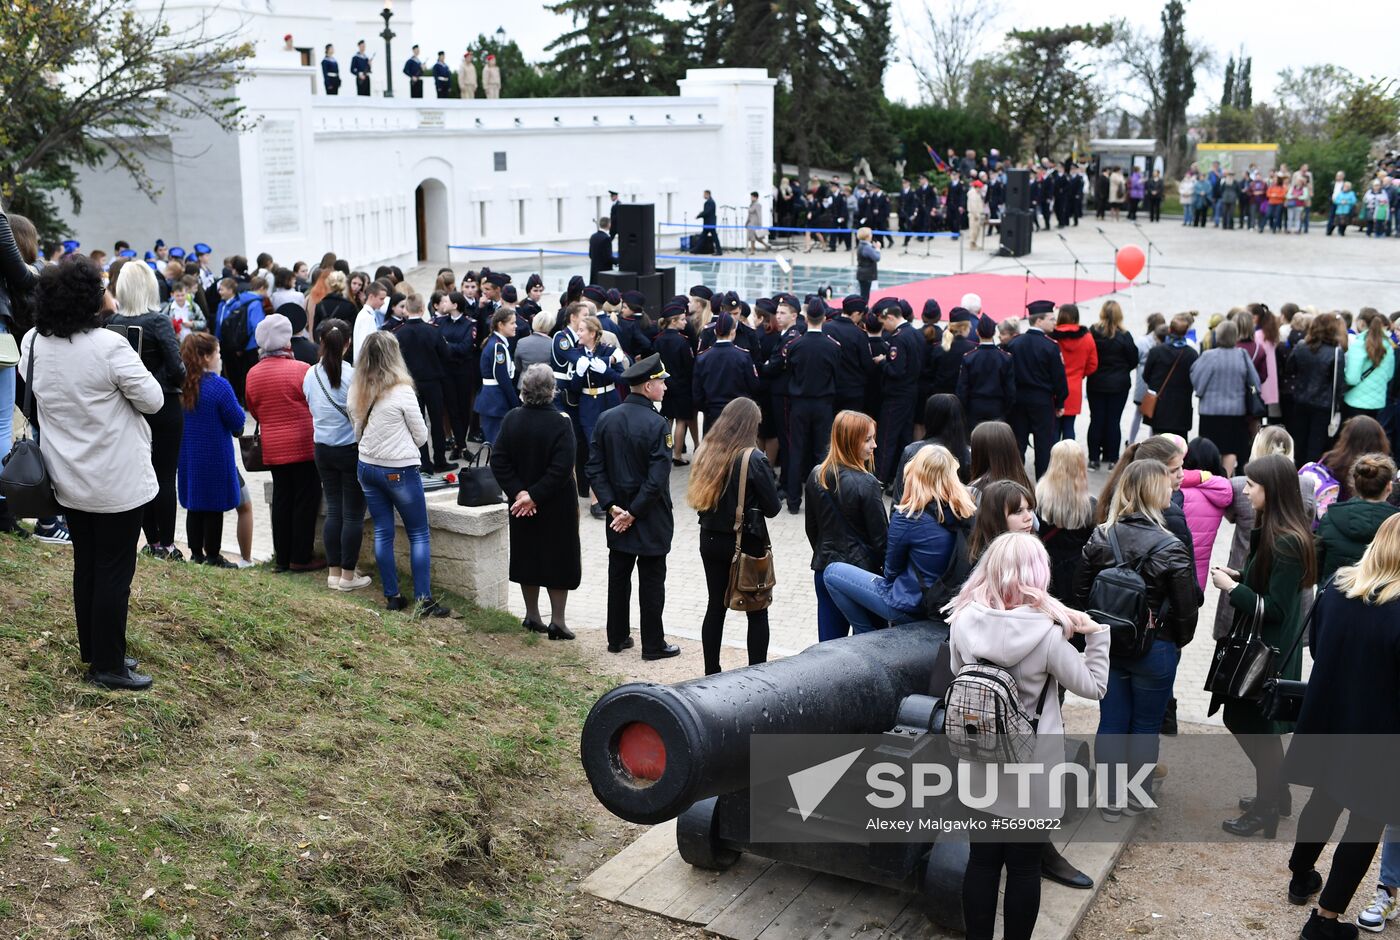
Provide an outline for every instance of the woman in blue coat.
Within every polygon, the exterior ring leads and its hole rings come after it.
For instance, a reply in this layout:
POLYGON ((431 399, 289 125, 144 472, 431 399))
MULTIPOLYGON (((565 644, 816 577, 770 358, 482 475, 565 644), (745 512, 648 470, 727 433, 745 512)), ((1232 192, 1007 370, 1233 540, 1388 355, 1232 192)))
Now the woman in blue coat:
POLYGON ((476 411, 480 418, 482 434, 487 444, 494 444, 503 418, 512 409, 520 405, 514 379, 515 368, 509 342, 516 332, 516 315, 513 309, 500 308, 492 315, 490 323, 493 331, 483 347, 480 357, 480 370, 482 377, 482 388, 476 400, 476 411))
POLYGON ((593 430, 599 416, 621 402, 616 383, 621 382, 621 372, 629 366, 625 354, 619 349, 602 341, 603 327, 599 317, 588 315, 581 318, 579 329, 578 354, 573 364, 571 390, 578 399, 579 423, 591 453, 593 430))
POLYGON ((218 340, 211 333, 191 333, 181 346, 181 356, 186 371, 181 392, 184 421, 177 466, 177 496, 187 511, 186 527, 192 562, 223 568, 237 567, 221 555, 223 514, 238 507, 240 500, 240 481, 233 451, 233 438, 244 432, 245 416, 231 384, 220 375, 222 364, 218 340))

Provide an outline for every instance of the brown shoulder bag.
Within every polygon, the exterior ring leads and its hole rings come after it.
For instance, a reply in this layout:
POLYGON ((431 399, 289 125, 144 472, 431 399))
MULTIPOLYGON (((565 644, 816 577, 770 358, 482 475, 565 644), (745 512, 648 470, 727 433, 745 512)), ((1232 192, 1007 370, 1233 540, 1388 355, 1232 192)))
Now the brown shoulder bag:
POLYGON ((771 542, 765 546, 763 555, 759 556, 744 553, 742 532, 749 465, 754 448, 747 448, 739 456, 739 483, 734 524, 735 548, 731 564, 726 592, 726 606, 732 610, 754 611, 767 609, 771 605, 773 588, 776 583, 771 542))

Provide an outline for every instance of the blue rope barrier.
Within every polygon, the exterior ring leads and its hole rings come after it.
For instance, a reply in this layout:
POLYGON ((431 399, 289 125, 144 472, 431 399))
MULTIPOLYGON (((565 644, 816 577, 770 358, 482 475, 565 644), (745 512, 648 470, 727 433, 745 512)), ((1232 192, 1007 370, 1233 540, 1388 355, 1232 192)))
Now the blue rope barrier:
MULTIPOLYGON (((836 234, 848 235, 854 233, 857 229, 807 228, 772 226, 755 226, 755 231, 836 234)), ((946 238, 959 239, 960 233, 955 232, 929 232, 872 230, 872 235, 893 236, 905 236, 923 238, 946 238)), ((687 223, 677 223, 661 222, 658 226, 680 227, 700 232, 715 229, 748 230, 751 226, 743 225, 708 225, 698 226, 687 223)))
POLYGON ((518 248, 494 246, 462 245, 448 244, 448 249, 500 252, 561 255, 568 256, 588 257, 588 252, 538 248, 518 248))

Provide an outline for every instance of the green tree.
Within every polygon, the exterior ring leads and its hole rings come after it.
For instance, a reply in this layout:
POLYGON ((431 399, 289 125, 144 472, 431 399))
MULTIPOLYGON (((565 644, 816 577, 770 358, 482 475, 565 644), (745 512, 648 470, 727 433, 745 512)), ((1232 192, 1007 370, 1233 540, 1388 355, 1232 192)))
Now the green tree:
POLYGON ((161 16, 139 17, 126 0, 11 0, 0 5, 0 101, 5 101, 5 117, 0 123, 0 195, 8 207, 31 218, 45 238, 61 237, 69 233, 52 195, 65 192, 80 212, 83 198, 77 184, 80 171, 111 160, 129 172, 140 188, 153 200, 161 194, 144 169, 150 147, 183 121, 208 118, 231 132, 242 128, 243 111, 233 92, 243 64, 254 50, 234 33, 213 34, 197 28, 176 35, 161 16))
POLYGON ((1234 56, 1230 55, 1225 66, 1223 87, 1220 102, 1221 107, 1230 106, 1234 99, 1235 89, 1236 66, 1234 56))
POLYGON ((1252 69, 1252 57, 1247 57, 1242 60, 1237 79, 1236 88, 1235 107, 1247 111, 1253 106, 1251 73, 1252 69))
MULTIPOLYGON (((925 149, 925 143, 941 152, 951 145, 974 149, 980 153, 986 153, 993 148, 1005 148, 1008 137, 1008 129, 988 115, 968 109, 953 109, 924 105, 912 106, 892 102, 888 107, 892 135, 903 147, 907 163, 904 175, 914 180, 920 173, 933 174, 934 166, 925 149)), ((891 179, 886 188, 897 188, 899 180, 891 179)))
POLYGON ((1123 64, 1135 80, 1126 93, 1146 105, 1150 119, 1148 123, 1165 156, 1165 174, 1173 179, 1181 172, 1185 157, 1186 108, 1196 89, 1195 72, 1209 61, 1208 50, 1189 41, 1184 30, 1184 6, 1181 0, 1169 0, 1160 12, 1161 36, 1154 38, 1121 22, 1115 24, 1114 48, 1123 64))
POLYGON ((473 48, 478 74, 485 64, 487 54, 494 54, 501 73, 502 83, 501 98, 532 98, 561 96, 565 94, 554 71, 549 67, 526 62, 522 51, 513 40, 501 45, 493 36, 479 34, 473 48))
POLYGON ((1340 110, 1334 114, 1331 124, 1334 135, 1353 134, 1372 140, 1393 135, 1400 126, 1400 97, 1397 93, 1396 82, 1392 79, 1381 80, 1375 79, 1367 83, 1358 84, 1350 90, 1340 110))
POLYGON ((1358 84, 1357 78, 1347 69, 1330 64, 1305 66, 1297 71, 1287 68, 1279 71, 1276 92, 1278 105, 1283 116, 1284 134, 1291 139, 1326 134, 1329 125, 1358 84))
POLYGON ((1326 213, 1332 194, 1331 181, 1338 170, 1343 171, 1354 186, 1366 177, 1370 167, 1370 139, 1355 133, 1330 138, 1297 140, 1280 147, 1279 160, 1294 168, 1306 163, 1314 174, 1313 210, 1326 213))
POLYGON ((562 94, 582 96, 659 95, 671 91, 658 81, 657 68, 668 21, 650 0, 560 0, 545 7, 552 12, 570 17, 574 27, 545 47, 554 57, 549 66, 556 76, 562 94))
POLYGON ((1104 99, 1088 51, 1105 48, 1112 40, 1115 32, 1110 24, 1015 30, 1007 34, 1007 47, 995 56, 982 58, 974 66, 972 106, 984 110, 1005 126, 1017 129, 1036 156, 1047 156, 1066 148, 1074 135, 1096 117, 1104 99))

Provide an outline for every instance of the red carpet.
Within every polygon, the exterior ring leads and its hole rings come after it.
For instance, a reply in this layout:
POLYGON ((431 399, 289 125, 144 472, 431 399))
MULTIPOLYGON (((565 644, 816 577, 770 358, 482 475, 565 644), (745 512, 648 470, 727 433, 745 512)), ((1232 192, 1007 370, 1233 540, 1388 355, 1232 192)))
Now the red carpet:
MULTIPOLYGON (((889 295, 906 300, 913 306, 917 319, 926 300, 931 297, 937 300, 943 312, 943 322, 947 322, 949 311, 960 304, 964 293, 976 293, 981 297, 984 311, 996 321, 1009 317, 1024 317, 1026 301, 1049 300, 1057 304, 1071 302, 1075 297, 1080 304, 1113 291, 1114 283, 1080 279, 1075 292, 1073 279, 1044 278, 1044 283, 1031 276, 1028 287, 1024 275, 983 274, 961 274, 926 279, 872 292, 871 302, 889 295)), ((1098 312, 1081 308, 1081 323, 1093 322, 1098 312)), ((1126 286, 1126 282, 1119 282, 1120 287, 1126 286)))

